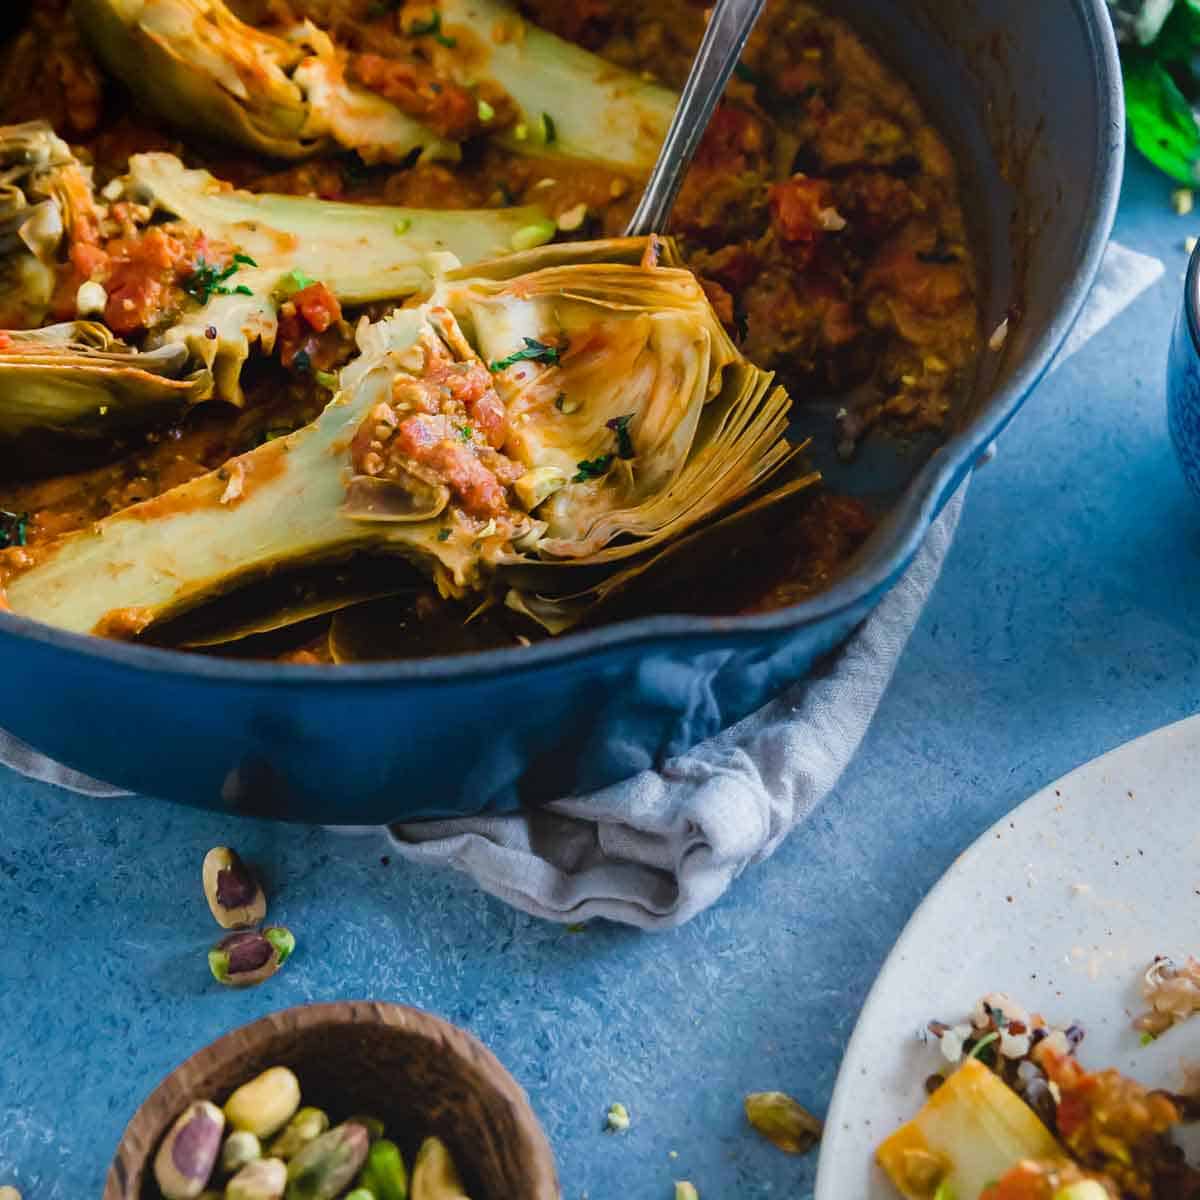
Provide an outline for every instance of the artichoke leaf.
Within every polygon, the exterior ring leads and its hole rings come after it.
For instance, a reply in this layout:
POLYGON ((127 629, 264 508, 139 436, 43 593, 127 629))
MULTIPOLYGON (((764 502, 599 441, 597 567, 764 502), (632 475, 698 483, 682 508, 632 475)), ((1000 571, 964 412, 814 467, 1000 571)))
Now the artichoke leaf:
MULTIPOLYGON (((574 271, 556 254, 554 267, 511 280, 454 278, 436 286, 427 302, 358 329, 358 355, 341 372, 339 393, 314 424, 229 462, 224 468, 33 552, 8 578, 7 599, 14 611, 71 629, 132 636, 267 573, 363 552, 403 557, 450 599, 500 597, 557 632, 585 616, 589 608, 641 571, 658 553, 754 496, 799 453, 786 440, 788 397, 731 347, 695 278, 675 268, 597 262, 585 246, 574 271), (453 498, 465 484, 407 450, 387 468, 357 466, 374 431, 399 419, 392 405, 450 393, 440 381, 461 372, 465 381, 488 377, 508 416, 503 455, 526 476, 516 480, 499 521, 473 517, 453 498), (639 278, 648 302, 636 306, 639 278), (577 403, 559 403, 570 387, 577 403)), ((451 462, 495 451, 445 430, 451 462)), ((807 477, 769 492, 763 502, 813 482, 807 477)))
POLYGON ((250 294, 214 295, 206 304, 188 311, 162 336, 166 342, 184 346, 213 372, 219 397, 241 403, 240 372, 255 346, 270 354, 278 331, 275 296, 283 280, 295 271, 323 283, 344 305, 402 299, 430 288, 437 275, 450 267, 502 253, 517 232, 545 217, 538 207, 442 211, 331 202, 302 197, 250 193, 233 189, 206 171, 188 169, 174 155, 156 153, 133 156, 122 183, 126 193, 162 212, 205 231, 208 237, 234 245, 258 265, 238 272, 236 283, 250 294))
POLYGON ((499 84, 520 107, 522 119, 499 136, 506 149, 524 155, 577 158, 597 162, 641 176, 651 172, 678 103, 677 93, 623 69, 524 20, 503 0, 439 0, 442 26, 458 47, 438 50, 436 61, 450 68, 458 61, 474 79, 488 78, 499 84))
POLYGON ((179 346, 141 352, 120 342, 103 326, 86 321, 33 330, 0 333, 0 438, 12 438, 38 430, 79 437, 100 436, 179 412, 212 396, 212 380, 206 371, 186 373, 189 355, 179 346))
POLYGON ((263 32, 239 20, 221 0, 74 0, 75 19, 108 71, 128 86, 142 103, 176 125, 280 159, 302 159, 338 144, 353 150, 366 140, 374 157, 403 162, 414 150, 431 157, 456 157, 457 149, 392 106, 346 83, 331 40, 307 22, 286 39, 263 32))

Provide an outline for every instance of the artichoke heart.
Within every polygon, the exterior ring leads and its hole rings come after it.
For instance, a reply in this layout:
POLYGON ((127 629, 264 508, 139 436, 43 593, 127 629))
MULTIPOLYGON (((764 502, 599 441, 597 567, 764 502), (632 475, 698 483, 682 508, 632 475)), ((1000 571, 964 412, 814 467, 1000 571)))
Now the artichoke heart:
POLYGON ((457 158, 457 149, 392 106, 347 84, 330 39, 307 22, 283 37, 262 32, 238 19, 221 0, 73 0, 74 17, 106 68, 128 86, 147 107, 179 126, 277 158, 300 159, 339 145, 398 163, 416 151, 428 157, 457 158))
MULTIPOLYGON (((366 552, 401 556, 451 598, 503 596, 557 633, 588 613, 584 592, 596 597, 669 547, 740 505, 770 503, 760 488, 796 456, 786 437, 788 396, 739 355, 689 271, 642 261, 647 242, 633 240, 537 250, 444 279, 424 301, 358 330, 358 356, 342 370, 338 394, 315 423, 231 461, 225 467, 16 559, 10 553, 6 598, 13 611, 74 631, 133 636, 267 573, 366 552)), ((793 479, 775 490, 788 495, 799 485, 793 479)))
POLYGON ((36 430, 82 437, 107 435, 126 427, 143 425, 211 397, 213 383, 207 371, 188 372, 188 355, 184 347, 170 346, 142 353, 120 342, 102 325, 80 321, 33 331, 0 332, 0 438, 13 438, 36 430))
MULTIPOLYGON (((410 59, 350 54, 309 20, 269 33, 245 24, 220 0, 74 0, 74 16, 106 68, 153 110, 175 124, 276 158, 299 159, 336 147, 355 151, 366 161, 403 162, 410 156, 457 161, 461 140, 478 135, 493 136, 518 155, 580 157, 643 176, 651 170, 677 104, 677 94, 532 25, 501 0, 442 0, 434 10, 439 37, 421 38, 410 59), (480 121, 456 127, 443 109, 422 107, 413 94, 448 92, 480 96, 480 121), (376 86, 354 75, 354 63, 368 59, 377 65, 376 86), (483 96, 505 97, 503 119, 483 96), (396 74, 402 82, 390 90, 387 81, 396 74)), ((378 39, 360 18, 355 41, 370 46, 378 39)), ((356 19, 346 16, 340 27, 352 30, 356 19)))

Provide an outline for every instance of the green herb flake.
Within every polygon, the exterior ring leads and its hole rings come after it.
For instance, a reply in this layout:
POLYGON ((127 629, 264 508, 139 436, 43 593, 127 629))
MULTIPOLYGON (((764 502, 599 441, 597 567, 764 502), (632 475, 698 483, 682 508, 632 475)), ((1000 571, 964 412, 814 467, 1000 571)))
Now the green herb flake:
POLYGON ((184 292, 201 304, 205 304, 215 295, 247 294, 253 296, 252 290, 242 284, 233 290, 225 285, 239 270, 242 265, 257 265, 245 255, 235 255, 233 260, 227 267, 221 268, 209 263, 201 255, 197 260, 192 275, 182 284, 184 292))
POLYGON ((12 547, 24 547, 27 543, 27 534, 29 517, 28 513, 17 513, 4 510, 0 510, 0 549, 12 547))
POLYGON ((572 479, 572 483, 581 483, 594 479, 601 478, 606 475, 616 455, 610 453, 598 457, 592 460, 584 460, 577 463, 578 472, 572 479))
POLYGON ((233 257, 233 262, 241 266, 246 266, 256 268, 260 265, 251 257, 243 253, 236 253, 233 257))
POLYGON ((477 114, 480 121, 484 123, 490 122, 495 119, 496 113, 495 108, 487 101, 483 99, 479 99, 477 105, 477 114))
POLYGON ((338 388, 338 377, 335 373, 326 371, 318 371, 314 373, 314 378, 319 385, 331 391, 336 391, 338 388))
POLYGON ((1156 1039, 1155 1035, 1147 1031, 1142 1033, 1139 1042, 1142 1047, 1146 1047, 1153 1043, 1156 1039))
POLYGON ((403 236, 411 230, 412 226, 412 220, 408 218, 403 218, 395 223, 393 230, 397 236, 403 236))
POLYGON ((462 441, 469 443, 473 441, 474 436, 472 428, 468 425, 463 425, 458 428, 458 434, 462 441))
POLYGON ((548 113, 542 112, 540 120, 541 133, 543 142, 547 145, 551 145, 556 142, 558 136, 556 123, 548 113))
POLYGON ((447 48, 455 48, 458 42, 455 38, 447 36, 442 32, 441 13, 435 11, 428 20, 415 22, 408 27, 407 32, 408 36, 413 37, 433 36, 437 43, 447 48))
POLYGON ((615 432, 617 437, 619 458, 627 460, 633 459, 636 455, 631 436, 629 432, 629 426, 633 419, 634 414, 629 414, 612 419, 606 422, 607 427, 615 432))
POLYGON ((943 1180, 938 1186, 933 1196, 932 1200, 956 1200, 955 1194, 951 1186, 948 1181, 943 1180))
POLYGON ((493 373, 499 373, 520 362, 537 362, 553 366, 559 365, 562 357, 568 347, 566 343, 556 347, 550 346, 535 339, 525 337, 524 348, 516 351, 505 358, 491 362, 489 370, 493 373))
POLYGON ((447 528, 441 528, 438 533, 437 538, 439 542, 444 542, 448 541, 451 535, 451 530, 447 528))
POLYGON ((283 277, 278 288, 278 292, 286 297, 294 295, 314 285, 317 281, 300 269, 294 269, 283 277))

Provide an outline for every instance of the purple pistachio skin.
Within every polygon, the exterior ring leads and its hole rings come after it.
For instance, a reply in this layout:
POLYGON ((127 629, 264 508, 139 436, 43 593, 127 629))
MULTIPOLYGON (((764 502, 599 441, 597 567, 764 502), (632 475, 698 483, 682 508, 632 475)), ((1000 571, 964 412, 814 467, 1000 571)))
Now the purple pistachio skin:
POLYGON ((213 1104, 204 1101, 193 1103, 175 1123, 156 1156, 154 1169, 156 1180, 165 1200, 195 1200, 206 1188, 214 1170, 220 1151, 225 1122, 223 1112, 213 1104))
POLYGON ((216 889, 218 902, 224 909, 236 909, 249 906, 256 899, 258 887, 239 857, 233 865, 218 872, 216 889))
POLYGON ((219 846, 209 851, 205 857, 202 869, 202 879, 206 899, 215 920, 224 928, 234 930, 249 929, 259 924, 266 916, 266 897, 255 874, 231 847, 219 846))

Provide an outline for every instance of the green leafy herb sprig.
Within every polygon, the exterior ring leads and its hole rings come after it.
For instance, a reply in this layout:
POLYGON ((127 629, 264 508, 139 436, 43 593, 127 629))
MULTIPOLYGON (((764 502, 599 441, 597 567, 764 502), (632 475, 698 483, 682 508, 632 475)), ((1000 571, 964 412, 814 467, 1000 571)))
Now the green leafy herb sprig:
POLYGON ((1129 127, 1134 144, 1153 164, 1180 183, 1195 186, 1200 182, 1200 0, 1107 0, 1119 36, 1129 127))

